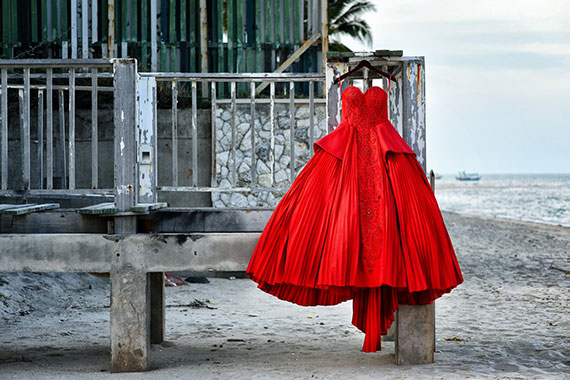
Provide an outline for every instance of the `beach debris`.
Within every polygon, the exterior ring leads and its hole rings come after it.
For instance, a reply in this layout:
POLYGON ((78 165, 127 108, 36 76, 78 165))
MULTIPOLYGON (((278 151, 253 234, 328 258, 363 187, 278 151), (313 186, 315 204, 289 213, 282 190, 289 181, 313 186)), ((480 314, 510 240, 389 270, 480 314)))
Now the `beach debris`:
POLYGON ((552 265, 548 268, 551 269, 557 270, 567 275, 570 274, 570 270, 568 270, 561 268, 560 268, 552 265))
POLYGON ((308 320, 309 319, 310 319, 314 318, 310 315, 307 315, 308 320))
POLYGON ((456 336, 449 338, 444 338, 445 341, 453 341, 462 342, 466 342, 466 339, 460 338, 459 338, 456 336))
POLYGON ((165 272, 164 275, 165 286, 170 287, 182 286, 187 285, 187 282, 178 276, 165 272))
POLYGON ((199 277, 189 276, 191 277, 188 277, 184 280, 188 283, 199 284, 208 284, 211 282, 205 277, 199 277))
POLYGON ((184 307, 199 308, 214 309, 218 309, 215 307, 213 307, 208 304, 212 303, 208 300, 201 301, 203 300, 194 299, 193 301, 187 304, 171 304, 164 306, 167 307, 184 307))
POLYGON ((244 339, 234 338, 228 338, 227 341, 230 342, 245 342, 245 340, 244 339))

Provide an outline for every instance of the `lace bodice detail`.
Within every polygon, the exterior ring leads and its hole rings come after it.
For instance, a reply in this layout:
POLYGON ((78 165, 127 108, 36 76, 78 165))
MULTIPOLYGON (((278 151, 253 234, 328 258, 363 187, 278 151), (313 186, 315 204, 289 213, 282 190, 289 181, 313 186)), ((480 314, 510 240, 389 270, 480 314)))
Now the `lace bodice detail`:
POLYGON ((358 165, 358 179, 360 234, 360 250, 366 270, 371 272, 380 258, 383 250, 385 225, 384 199, 382 199, 386 178, 384 160, 382 156, 376 125, 388 119, 387 110, 387 93, 379 87, 371 87, 363 94, 357 87, 351 86, 345 90, 342 96, 342 114, 343 122, 347 122, 349 126, 356 129, 356 134, 358 165))
POLYGON ((350 85, 342 94, 342 120, 353 126, 357 126, 359 129, 364 128, 368 128, 388 119, 387 104, 387 95, 385 91, 378 87, 371 87, 363 94, 359 88, 350 85))

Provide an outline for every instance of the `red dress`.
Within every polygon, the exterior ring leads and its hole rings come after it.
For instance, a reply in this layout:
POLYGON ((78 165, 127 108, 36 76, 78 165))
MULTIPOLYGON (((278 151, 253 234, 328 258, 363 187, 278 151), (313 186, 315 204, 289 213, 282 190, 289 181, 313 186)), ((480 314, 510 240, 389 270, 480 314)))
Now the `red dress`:
POLYGON ((400 304, 427 305, 462 282, 463 278, 439 208, 426 177, 413 152, 390 123, 387 116, 387 95, 380 87, 371 87, 364 95, 357 87, 348 87, 342 95, 342 121, 335 130, 315 143, 315 153, 298 176, 275 209, 258 242, 247 270, 249 277, 258 283, 260 289, 277 297, 303 306, 332 305, 353 299, 353 324, 365 333, 363 352, 374 352, 380 349, 381 336, 386 333, 400 304))

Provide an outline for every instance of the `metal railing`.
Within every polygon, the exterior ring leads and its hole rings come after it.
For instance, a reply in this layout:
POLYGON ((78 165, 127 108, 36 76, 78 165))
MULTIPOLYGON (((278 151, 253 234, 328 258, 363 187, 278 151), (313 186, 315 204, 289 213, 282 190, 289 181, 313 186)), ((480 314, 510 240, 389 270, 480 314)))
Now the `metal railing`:
POLYGON ((326 100, 322 97, 315 97, 315 82, 324 82, 324 74, 258 73, 229 73, 207 74, 185 73, 140 73, 141 77, 151 77, 160 82, 169 82, 171 89, 172 168, 172 183, 158 186, 158 191, 201 192, 241 192, 282 191, 287 189, 275 187, 275 132, 280 127, 277 122, 275 110, 277 104, 288 105, 290 143, 289 150, 291 166, 289 185, 297 175, 292 164, 296 162, 295 141, 295 110, 297 105, 303 104, 309 106, 309 144, 311 152, 315 136, 315 104, 325 104, 326 100), (211 107, 210 111, 212 138, 212 155, 211 186, 198 186, 198 157, 197 86, 209 82, 211 107), (192 180, 191 186, 180 186, 178 178, 179 169, 178 156, 178 87, 184 83, 190 83, 192 116, 191 120, 192 142, 192 180), (230 187, 217 187, 216 154, 216 113, 218 105, 229 105, 231 116, 231 154, 230 187), (257 173, 256 144, 255 121, 257 105, 269 105, 270 137, 270 165, 271 187, 260 186, 256 180, 257 173), (236 139, 236 112, 238 104, 249 104, 251 151, 251 163, 250 167, 251 179, 249 186, 238 186, 237 169, 239 164, 236 157, 237 144, 236 139), (309 98, 296 97, 295 84, 309 83, 309 98), (218 99, 217 94, 221 83, 230 83, 230 99, 218 99), (250 94, 249 98, 238 98, 236 88, 239 83, 249 84, 250 94), (269 98, 256 94, 256 84, 269 82, 269 98), (276 84, 285 84, 283 93, 288 97, 276 98, 276 84))
POLYGON ((76 127, 77 91, 90 93, 91 121, 91 182, 89 187, 84 187, 92 193, 111 193, 112 189, 99 189, 98 156, 98 94, 102 92, 113 92, 113 85, 98 85, 101 78, 112 78, 112 60, 1 60, 0 65, 1 80, 0 89, 0 127, 1 191, 5 194, 11 190, 26 191, 40 194, 53 193, 63 193, 67 194, 84 193, 84 189, 78 189, 76 181, 77 162, 76 147, 76 127), (12 94, 18 92, 18 108, 20 132, 19 142, 20 146, 19 157, 15 160, 9 157, 9 101, 12 94), (9 189, 10 175, 9 166, 12 161, 21 161, 21 177, 20 186, 9 189), (32 132, 35 132, 36 156, 32 158, 32 132), (32 125, 32 105, 36 109, 35 125, 32 125), (56 186, 53 179, 57 175, 61 182, 56 186), (57 108, 57 120, 53 117, 57 108))
MULTIPOLYGON (((300 159, 296 151, 296 123, 295 114, 297 107, 308 107, 307 141, 311 156, 313 143, 320 135, 315 132, 317 127, 315 107, 326 103, 326 98, 315 96, 315 86, 323 88, 324 74, 225 73, 219 74, 175 73, 138 73, 122 94, 132 100, 138 110, 133 123, 137 137, 135 147, 128 149, 135 157, 140 190, 155 194, 148 199, 157 200, 157 191, 176 192, 238 192, 285 191, 297 175, 296 164, 300 159), (227 176, 230 186, 220 186, 216 167, 217 153, 216 149, 217 111, 219 107, 230 111, 231 137, 227 176), (250 142, 251 150, 249 181, 239 181, 237 170, 240 164, 237 152, 237 120, 238 106, 246 107, 249 105, 250 142), (170 136, 167 143, 171 148, 170 154, 157 154, 158 117, 159 101, 156 95, 158 83, 170 90, 170 136), (262 186, 258 181, 256 147, 260 142, 255 119, 261 107, 270 125, 266 142, 269 146, 268 161, 263 162, 269 169, 270 182, 262 186), (288 183, 277 187, 275 153, 276 133, 288 134, 289 142, 287 147, 290 165, 288 183), (180 158, 179 130, 179 90, 189 92, 191 100, 188 108, 191 114, 184 127, 189 127, 189 160, 180 158), (199 124, 211 133, 211 158, 199 158, 199 124), (170 171, 168 182, 148 181, 142 179, 141 173, 158 178, 158 160, 166 160, 161 167, 170 171), (154 95, 143 101, 138 85, 146 80, 154 85, 154 95), (288 112, 288 125, 280 125, 276 112, 277 106, 288 112), (231 88, 231 97, 219 99, 222 84, 231 88), (263 83, 269 83, 269 91, 257 95, 256 88, 263 83), (249 98, 238 97, 239 86, 249 88, 249 98), (149 128, 154 140, 143 141, 143 128, 149 128), (199 97, 199 85, 208 88, 208 98, 199 97), (299 96, 301 86, 309 86, 309 97, 299 96), (179 172, 191 172, 190 180, 183 181, 179 178, 179 172), (200 118, 209 114, 209 126, 200 118), (199 175, 210 177, 207 182, 199 180, 199 175), (148 157, 152 157, 149 167, 143 167, 148 157), (211 165, 211 173, 205 175, 203 170, 209 170, 211 165), (145 144, 153 145, 148 152, 145 144)), ((95 195, 112 196, 118 192, 110 174, 116 171, 119 141, 114 142, 114 161, 102 151, 111 150, 109 140, 102 149, 99 134, 112 135, 117 139, 117 123, 121 123, 122 111, 114 108, 112 128, 100 122, 110 104, 117 108, 117 86, 126 84, 122 78, 119 85, 114 73, 114 60, 0 60, 0 195, 75 196, 95 195), (112 94, 115 99, 101 98, 103 93, 112 94), (78 111, 85 117, 78 119, 78 111), (79 138, 76 133, 78 127, 81 132, 79 138)), ((305 150, 302 165, 308 160, 305 150)), ((130 65, 136 66, 136 61, 128 60, 130 65)))

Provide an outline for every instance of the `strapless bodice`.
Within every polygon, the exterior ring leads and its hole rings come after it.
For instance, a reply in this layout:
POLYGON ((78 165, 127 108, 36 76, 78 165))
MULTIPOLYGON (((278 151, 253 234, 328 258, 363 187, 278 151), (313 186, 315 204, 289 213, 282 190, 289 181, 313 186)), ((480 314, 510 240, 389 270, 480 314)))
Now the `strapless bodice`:
POLYGON ((385 91, 379 87, 374 86, 369 88, 364 94, 359 88, 350 85, 342 94, 342 120, 353 126, 357 126, 360 129, 366 129, 376 125, 383 121, 388 120, 387 103, 387 95, 385 91))

